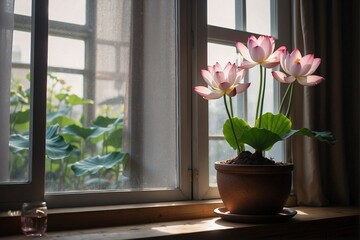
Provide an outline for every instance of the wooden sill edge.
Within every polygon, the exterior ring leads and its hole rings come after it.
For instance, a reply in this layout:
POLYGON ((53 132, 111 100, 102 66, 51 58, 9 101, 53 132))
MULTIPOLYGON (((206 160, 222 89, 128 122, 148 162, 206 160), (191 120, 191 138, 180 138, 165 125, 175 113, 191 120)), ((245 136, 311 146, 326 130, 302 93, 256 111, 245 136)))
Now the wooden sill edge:
MULTIPOLYGON (((360 211, 358 207, 295 207, 294 209, 299 213, 293 218, 286 222, 280 223, 254 224, 233 223, 221 220, 218 217, 187 220, 171 221, 160 223, 137 224, 126 226, 120 226, 101 228, 70 231, 48 231, 45 238, 48 239, 67 239, 71 240, 78 239, 87 239, 91 240, 100 239, 170 239, 224 239, 236 239, 240 236, 251 239, 259 237, 280 236, 284 235, 305 237, 315 233, 315 236, 323 235, 332 236, 332 234, 345 234, 345 236, 355 236, 355 238, 345 238, 348 239, 358 239, 359 234, 358 230, 360 215, 360 211)), ((18 232, 17 235, 9 238, 14 240, 25 239, 18 232)), ((75 223, 79 219, 68 219, 69 222, 75 223)), ((82 221, 88 220, 85 217, 82 221)), ((330 238, 333 239, 343 239, 341 238, 330 238)))
MULTIPOLYGON (((92 207, 70 208, 48 209, 48 231, 60 231, 95 228, 109 227, 151 223, 183 220, 203 218, 215 217, 213 210, 218 207, 222 207, 224 203, 219 199, 215 200, 191 201, 167 202, 138 204, 92 207)), ((20 233, 20 211, 0 212, 0 236, 15 235, 20 233)))
MULTIPOLYGON (((220 199, 215 200, 187 201, 152 203, 93 207, 67 208, 49 209, 48 216, 48 231, 61 231, 96 228, 121 226, 162 222, 187 220, 194 219, 216 217, 213 209, 224 206, 220 199)), ((12 235, 19 234, 20 230, 20 211, 10 212, 5 213, 0 211, 0 236, 12 235)), ((296 205, 296 197, 291 195, 288 200, 286 206, 291 207, 296 205)))

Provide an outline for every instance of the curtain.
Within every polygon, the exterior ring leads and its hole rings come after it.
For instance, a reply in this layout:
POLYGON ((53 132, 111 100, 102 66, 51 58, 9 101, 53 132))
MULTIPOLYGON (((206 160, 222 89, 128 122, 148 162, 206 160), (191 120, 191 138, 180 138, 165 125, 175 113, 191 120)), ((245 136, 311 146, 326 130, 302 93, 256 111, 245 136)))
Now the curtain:
MULTIPOLYGON (((0 80, 1 84, 0 93, 0 116, 9 116, 10 106, 10 89, 11 69, 12 47, 13 32, 14 22, 14 0, 4 0, 0 2, 0 80)), ((10 124, 9 117, 0 117, 0 151, 1 155, 0 162, 0 181, 8 181, 10 177, 9 174, 9 161, 8 163, 9 146, 10 124)))
POLYGON ((320 131, 328 130, 332 132, 337 140, 336 145, 326 145, 308 138, 294 138, 292 145, 294 166, 294 190, 299 204, 314 205, 338 204, 345 205, 358 202, 359 190, 358 178, 359 172, 359 102, 357 96, 359 89, 359 78, 355 71, 359 66, 359 61, 355 58, 359 53, 359 19, 358 15, 359 5, 357 1, 323 0, 316 1, 300 0, 293 0, 293 43, 295 48, 299 48, 303 55, 315 52, 315 57, 319 57, 323 60, 316 74, 326 77, 324 82, 314 87, 302 87, 298 85, 295 91, 295 106, 302 106, 296 108, 292 116, 295 128, 305 127, 320 131))
POLYGON ((132 1, 131 17, 130 48, 129 80, 125 98, 125 117, 123 135, 123 148, 130 153, 130 159, 127 171, 127 187, 135 189, 152 188, 168 188, 172 189, 177 187, 177 143, 177 113, 175 108, 176 104, 176 53, 176 1, 163 0, 143 1, 132 1))

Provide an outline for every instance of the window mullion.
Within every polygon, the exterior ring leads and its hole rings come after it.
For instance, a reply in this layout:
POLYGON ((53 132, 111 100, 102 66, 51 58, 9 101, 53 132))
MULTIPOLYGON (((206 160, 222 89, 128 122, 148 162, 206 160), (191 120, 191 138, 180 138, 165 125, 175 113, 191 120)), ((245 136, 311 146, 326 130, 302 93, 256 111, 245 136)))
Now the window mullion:
POLYGON ((32 27, 31 54, 31 99, 30 132, 30 155, 31 165, 30 170, 31 178, 31 190, 29 193, 31 197, 31 200, 44 200, 45 155, 46 107, 47 79, 47 54, 48 32, 48 0, 40 1, 32 0, 33 9, 32 16, 33 16, 32 27))

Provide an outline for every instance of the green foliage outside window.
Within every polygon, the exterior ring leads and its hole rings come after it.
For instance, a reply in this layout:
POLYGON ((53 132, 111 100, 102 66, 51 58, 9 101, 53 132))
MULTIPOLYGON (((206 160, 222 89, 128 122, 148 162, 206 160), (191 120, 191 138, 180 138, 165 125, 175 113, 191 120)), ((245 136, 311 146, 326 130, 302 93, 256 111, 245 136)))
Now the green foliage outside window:
MULTIPOLYGON (((122 140, 123 120, 122 111, 117 111, 116 115, 113 111, 109 111, 112 106, 102 106, 106 111, 86 125, 85 111, 79 110, 93 103, 93 100, 82 98, 72 93, 71 86, 67 85, 65 80, 59 78, 49 72, 48 77, 47 102, 46 159, 46 192, 81 190, 104 189, 121 189, 124 178, 124 172, 128 157, 127 153, 122 152, 122 140)), ((9 143, 11 158, 9 169, 12 179, 18 179, 26 177, 26 169, 28 165, 30 105, 30 90, 25 88, 20 80, 13 80, 11 90, 10 138, 9 143)))

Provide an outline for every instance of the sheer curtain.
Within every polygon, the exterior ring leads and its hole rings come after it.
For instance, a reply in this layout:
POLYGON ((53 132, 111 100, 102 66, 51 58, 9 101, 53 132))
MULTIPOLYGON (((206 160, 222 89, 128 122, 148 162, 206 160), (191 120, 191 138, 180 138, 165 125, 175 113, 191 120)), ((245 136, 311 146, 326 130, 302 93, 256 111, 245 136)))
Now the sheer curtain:
POLYGON ((176 42, 176 1, 163 0, 139 1, 131 1, 132 7, 130 41, 130 72, 126 95, 124 131, 123 135, 124 147, 130 154, 127 175, 129 179, 127 187, 136 189, 153 188, 165 188, 172 189, 178 187, 177 160, 177 111, 175 107, 177 103, 176 82, 177 73, 176 66, 177 57, 176 42))
POLYGON ((303 126, 319 131, 328 130, 333 132, 337 140, 335 145, 328 146, 306 138, 293 138, 293 160, 295 165, 294 176, 294 189, 299 204, 316 205, 358 203, 359 191, 358 177, 359 173, 359 102, 356 97, 359 91, 359 77, 355 72, 359 67, 359 61, 355 58, 359 53, 359 22, 358 14, 359 4, 355 1, 325 0, 315 1, 293 0, 293 39, 294 47, 299 48, 303 54, 314 53, 323 60, 317 74, 324 76, 326 80, 318 86, 306 88, 298 87, 295 91, 296 106, 303 106, 296 108, 292 117, 296 129, 303 126))
POLYGON ((14 22, 14 0, 2 0, 0 3, 0 80, 1 84, 0 91, 0 137, 0 151, 1 155, 0 160, 0 181, 9 181, 9 167, 8 156, 10 128, 9 114, 10 108, 10 89, 11 69, 12 47, 13 32, 14 22))

